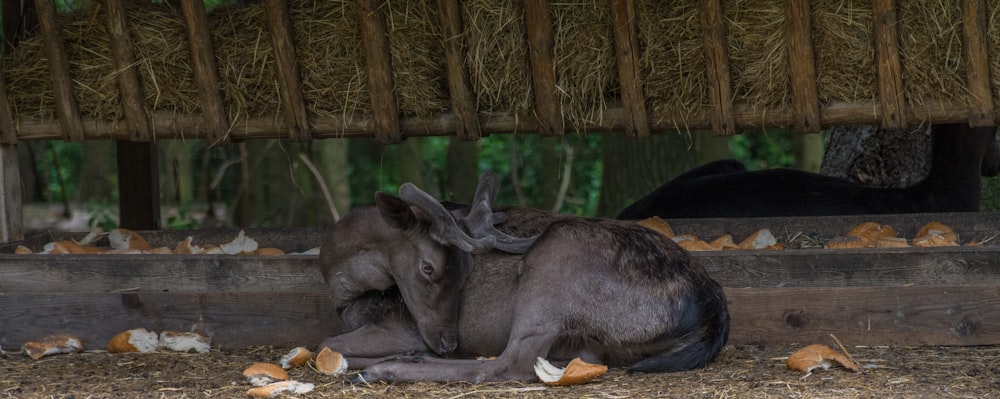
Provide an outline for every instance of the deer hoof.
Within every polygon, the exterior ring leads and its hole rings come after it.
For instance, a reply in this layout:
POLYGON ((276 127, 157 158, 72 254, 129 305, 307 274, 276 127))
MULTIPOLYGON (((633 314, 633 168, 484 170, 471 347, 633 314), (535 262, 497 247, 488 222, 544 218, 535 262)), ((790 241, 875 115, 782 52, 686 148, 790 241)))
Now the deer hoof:
POLYGON ((366 371, 362 371, 358 373, 351 376, 347 379, 349 383, 356 384, 366 384, 374 381, 366 371))

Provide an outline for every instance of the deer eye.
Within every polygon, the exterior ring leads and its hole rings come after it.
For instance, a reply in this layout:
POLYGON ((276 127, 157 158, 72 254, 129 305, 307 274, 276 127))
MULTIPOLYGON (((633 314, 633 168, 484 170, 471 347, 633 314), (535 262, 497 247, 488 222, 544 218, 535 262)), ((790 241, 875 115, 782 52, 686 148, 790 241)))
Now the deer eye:
POLYGON ((423 261, 421 263, 421 272, 428 276, 429 276, 433 275, 434 271, 434 267, 429 262, 423 261))

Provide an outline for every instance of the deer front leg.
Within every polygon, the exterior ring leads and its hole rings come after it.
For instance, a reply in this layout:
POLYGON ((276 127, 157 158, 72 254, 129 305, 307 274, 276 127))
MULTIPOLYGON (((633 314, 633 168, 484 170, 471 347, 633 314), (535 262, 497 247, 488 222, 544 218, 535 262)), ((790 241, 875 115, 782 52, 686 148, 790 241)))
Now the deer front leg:
POLYGON ((426 381, 445 382, 462 381, 476 383, 506 381, 538 381, 534 371, 536 357, 545 357, 557 336, 555 333, 513 334, 503 353, 494 360, 450 359, 437 359, 426 362, 409 362, 391 361, 379 363, 366 368, 353 379, 358 382, 384 381, 392 383, 397 382, 426 381))
POLYGON ((357 329, 347 333, 327 338, 319 344, 317 351, 327 347, 342 354, 346 358, 351 369, 362 369, 383 361, 396 359, 408 353, 429 351, 420 335, 412 325, 401 321, 391 320, 385 320, 377 324, 366 324, 357 329))

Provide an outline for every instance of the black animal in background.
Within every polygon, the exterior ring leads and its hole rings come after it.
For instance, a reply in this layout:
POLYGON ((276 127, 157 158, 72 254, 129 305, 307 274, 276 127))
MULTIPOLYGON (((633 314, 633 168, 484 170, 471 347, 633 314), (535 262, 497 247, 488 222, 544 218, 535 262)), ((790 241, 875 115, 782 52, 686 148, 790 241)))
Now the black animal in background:
POLYGON ((971 128, 963 123, 932 126, 932 162, 929 174, 923 181, 906 188, 874 188, 837 178, 801 171, 786 169, 747 171, 739 161, 730 160, 716 161, 692 170, 665 184, 626 208, 618 215, 617 219, 641 219, 654 216, 666 218, 812 216, 860 214, 917 213, 978 211, 981 197, 981 176, 996 176, 1000 171, 1000 159, 993 127, 971 128))
POLYGON ((366 367, 357 377, 364 380, 403 381, 535 381, 534 365, 538 356, 556 361, 580 357, 587 361, 627 367, 636 372, 664 372, 701 368, 714 359, 728 339, 729 317, 722 287, 672 240, 632 222, 559 215, 533 209, 514 207, 495 212, 491 208, 498 189, 496 177, 491 173, 484 175, 472 206, 447 210, 436 200, 409 183, 400 187, 400 197, 379 193, 375 206, 357 209, 336 224, 323 244, 319 262, 339 313, 350 331, 327 339, 319 345, 344 353, 352 367, 366 367), (452 359, 402 354, 427 351, 461 357, 452 359), (496 356, 496 360, 476 360, 477 356, 496 356))

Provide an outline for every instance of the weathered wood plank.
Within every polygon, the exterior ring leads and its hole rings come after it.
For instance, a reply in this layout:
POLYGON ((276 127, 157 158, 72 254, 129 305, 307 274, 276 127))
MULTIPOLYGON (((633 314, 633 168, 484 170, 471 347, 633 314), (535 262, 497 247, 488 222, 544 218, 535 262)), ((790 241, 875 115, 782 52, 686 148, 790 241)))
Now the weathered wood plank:
POLYGON ((0 144, 0 243, 18 241, 24 239, 23 216, 23 196, 17 144, 0 144))
POLYGON ((274 46, 276 67, 275 71, 281 97, 285 123, 287 127, 290 140, 303 141, 311 138, 311 127, 309 123, 309 118, 301 90, 300 76, 292 34, 291 23, 286 2, 282 0, 266 0, 267 17, 271 35, 271 39, 274 46))
POLYGON ((898 41, 897 14, 894 0, 873 0, 873 31, 875 38, 875 47, 877 71, 879 82, 879 96, 882 112, 882 128, 899 129, 907 127, 907 118, 898 41))
POLYGON ((609 0, 612 13, 613 28, 620 89, 620 95, 625 117, 625 135, 638 139, 650 135, 648 117, 643 89, 643 85, 639 57, 640 49, 638 45, 636 8, 634 0, 609 0))
POLYGON ((145 106, 145 100, 137 68, 137 64, 132 47, 132 42, 127 27, 126 13, 124 0, 107 0, 106 5, 108 24, 109 40, 112 52, 111 58, 117 74, 117 83, 126 120, 129 126, 131 141, 150 141, 154 140, 145 106))
MULTIPOLYGON (((319 227, 307 227, 303 228, 247 228, 244 235, 257 241, 261 247, 272 247, 279 248, 288 252, 302 252, 318 247, 322 241, 325 228, 319 227)), ((218 245, 232 241, 239 233, 239 229, 200 229, 198 230, 169 230, 139 231, 140 235, 154 247, 164 247, 174 248, 178 242, 188 237, 192 237, 194 245, 203 245, 207 244, 218 245)), ((48 232, 44 234, 36 235, 16 244, 25 246, 36 252, 40 251, 44 245, 49 242, 70 239, 79 240, 85 236, 87 232, 48 232)), ((0 245, 0 253, 12 253, 14 249, 11 245, 0 245)), ((106 237, 98 240, 95 245, 100 246, 109 246, 106 237)))
POLYGON ((326 286, 317 264, 317 256, 289 256, 275 257, 219 255, 0 255, 0 292, 9 295, 31 293, 95 293, 128 292, 209 293, 224 292, 322 292, 326 286))
POLYGON ((565 122, 562 112, 562 103, 559 98, 555 72, 554 39, 554 27, 548 0, 530 0, 524 2, 524 15, 527 32, 527 37, 536 116, 538 121, 538 132, 544 135, 562 136, 565 131, 565 122))
POLYGON ((35 0, 39 23, 44 39, 45 54, 48 59, 48 67, 53 84, 56 101, 56 113, 61 129, 62 139, 75 141, 84 140, 84 132, 76 98, 73 87, 73 82, 69 68, 69 61, 65 45, 58 22, 56 6, 53 0, 35 0))
POLYGON ((397 143, 401 141, 403 136, 399 125, 399 115, 398 106, 395 95, 395 87, 387 28, 381 8, 383 0, 358 0, 359 22, 365 57, 365 64, 368 78, 369 94, 373 112, 372 119, 374 135, 377 140, 383 143, 397 143))
POLYGON ((706 67, 706 74, 709 88, 708 92, 709 100, 713 107, 713 111, 710 118, 713 132, 718 135, 732 135, 736 133, 736 123, 734 119, 734 113, 732 97, 731 78, 728 59, 728 46, 724 27, 721 0, 700 0, 700 5, 703 36, 703 45, 706 67))
POLYGON ((205 139, 210 145, 223 144, 229 141, 225 110, 220 89, 220 85, 204 2, 200 0, 181 0, 181 6, 184 16, 188 40, 192 55, 192 67, 196 83, 198 87, 205 139))
POLYGON ((883 287, 750 289, 726 288, 731 317, 730 344, 778 344, 826 342, 833 333, 847 345, 989 345, 1000 344, 1000 289, 995 286, 970 287, 966 286, 938 286, 934 287, 883 287))
POLYGON ((443 31, 443 44, 446 60, 446 67, 449 93, 451 98, 452 110, 455 120, 455 135, 462 140, 478 140, 483 134, 478 118, 475 94, 471 86, 466 57, 467 52, 466 37, 463 28, 461 9, 458 0, 437 0, 438 18, 443 31))
POLYGON ((819 101, 816 83, 816 73, 815 60, 811 35, 811 14, 808 0, 785 0, 785 18, 788 41, 788 55, 792 100, 795 111, 795 131, 799 133, 818 133, 821 129, 820 124, 819 101))
POLYGON ((142 327, 159 332, 164 330, 185 331, 194 330, 211 336, 214 349, 266 345, 291 347, 298 346, 314 346, 323 338, 340 330, 326 295, 316 293, 280 292, 240 292, 236 293, 201 293, 197 294, 151 293, 68 294, 56 293, 24 294, 14 295, 0 294, 0 347, 19 348, 24 342, 54 333, 71 333, 80 337, 86 349, 101 349, 115 335, 128 329, 142 327))
POLYGON ((988 49, 988 44, 985 34, 989 26, 988 21, 988 10, 983 0, 964 0, 961 2, 962 14, 963 45, 965 52, 965 60, 967 72, 967 81, 972 108, 968 123, 973 127, 994 125, 996 117, 991 89, 990 63, 988 49))

